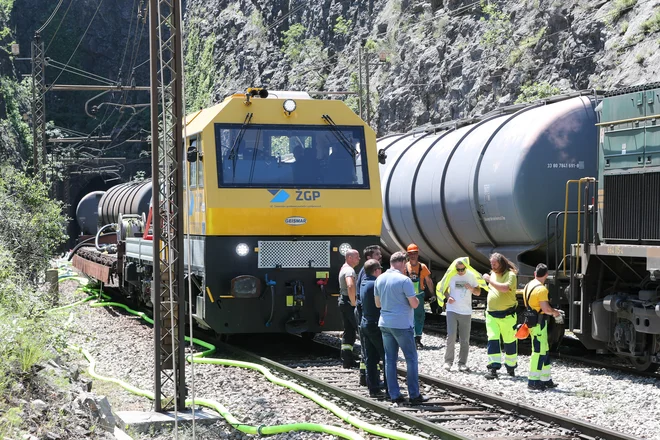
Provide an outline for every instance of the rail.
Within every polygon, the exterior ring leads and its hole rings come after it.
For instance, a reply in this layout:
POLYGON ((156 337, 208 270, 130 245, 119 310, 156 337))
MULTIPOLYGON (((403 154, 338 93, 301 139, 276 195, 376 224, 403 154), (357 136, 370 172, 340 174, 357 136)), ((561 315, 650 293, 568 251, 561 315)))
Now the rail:
MULTIPOLYGON (((485 407, 491 411, 535 420, 543 426, 560 428, 571 432, 571 438, 583 440, 605 439, 612 440, 633 440, 634 437, 605 428, 592 425, 586 422, 557 414, 546 410, 518 403, 514 399, 496 396, 435 377, 420 373, 419 378, 421 383, 437 387, 457 396, 485 407)), ((412 412, 410 407, 402 407, 403 409, 365 397, 331 384, 270 359, 240 348, 230 345, 223 344, 223 348, 236 354, 267 365, 268 367, 306 382, 327 392, 364 407, 386 415, 407 425, 422 430, 425 434, 436 435, 443 439, 461 439, 468 438, 463 435, 438 426, 439 425, 405 412, 412 412)), ((398 375, 405 377, 407 371, 403 368, 398 368, 398 375)), ((550 435, 546 438, 560 438, 554 435, 550 435)))

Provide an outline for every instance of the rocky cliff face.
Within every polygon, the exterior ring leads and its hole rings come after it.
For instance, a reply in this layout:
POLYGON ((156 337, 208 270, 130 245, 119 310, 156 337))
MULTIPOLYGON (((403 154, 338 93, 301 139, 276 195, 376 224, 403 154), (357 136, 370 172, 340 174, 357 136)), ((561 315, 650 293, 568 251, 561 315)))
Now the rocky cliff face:
MULTIPOLYGON (((380 135, 435 123, 477 115, 521 99, 588 88, 609 89, 659 80, 660 0, 316 0, 187 0, 185 4, 187 87, 187 106, 190 111, 219 101, 226 95, 253 85, 263 85, 271 89, 328 90, 358 91, 358 46, 370 57, 369 100, 373 126, 380 135)), ((83 0, 68 7, 68 1, 41 36, 47 45, 57 32, 47 55, 65 64, 77 46, 71 65, 123 83, 148 84, 148 37, 145 22, 147 2, 143 0, 83 0)), ((15 0, 10 24, 22 49, 21 56, 29 56, 30 39, 51 13, 55 3, 41 0, 15 0)), ((86 117, 82 103, 94 95, 76 96, 62 93, 49 95, 48 107, 57 111, 50 117, 58 122, 75 121, 73 127, 81 131, 112 129, 116 119, 97 129, 99 121, 86 117)), ((145 101, 135 94, 125 94, 126 103, 145 101)), ((85 82, 84 78, 64 74, 60 80, 85 82)), ((357 97, 349 96, 346 101, 357 110, 357 97)), ((23 67, 19 73, 29 73, 28 62, 23 67)), ((362 70, 362 84, 368 83, 362 70)))
POLYGON ((189 0, 186 13, 189 109, 219 101, 227 94, 254 85, 264 85, 272 89, 334 90, 358 90, 358 47, 369 53, 371 66, 369 79, 372 123, 379 135, 443 121, 473 116, 522 99, 589 88, 608 89, 660 80, 658 45, 660 41, 660 0, 475 1, 467 0, 232 0, 189 0))

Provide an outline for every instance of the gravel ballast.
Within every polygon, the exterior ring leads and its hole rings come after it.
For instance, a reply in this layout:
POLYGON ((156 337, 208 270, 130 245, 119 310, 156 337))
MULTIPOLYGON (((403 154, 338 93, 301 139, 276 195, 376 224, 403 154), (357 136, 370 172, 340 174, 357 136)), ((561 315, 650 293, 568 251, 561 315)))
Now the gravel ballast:
MULTIPOLYGON (((553 378, 560 386, 555 390, 543 392, 528 391, 526 379, 529 357, 520 355, 516 378, 507 376, 503 369, 499 379, 490 381, 483 377, 487 360, 486 348, 473 345, 468 359, 469 373, 459 372, 456 363, 450 373, 443 369, 446 337, 424 334, 425 349, 419 351, 420 372, 432 376, 439 377, 486 392, 504 396, 513 400, 579 419, 644 439, 660 439, 660 390, 656 380, 607 369, 587 367, 561 361, 553 363, 553 378)), ((218 401, 243 423, 254 426, 304 422, 328 424, 359 432, 356 428, 346 424, 328 411, 294 392, 270 383, 259 373, 246 369, 195 364, 195 396, 218 401)), ((92 308, 87 304, 75 309, 70 343, 84 347, 91 352, 97 363, 97 373, 118 378, 145 390, 153 391, 153 352, 152 329, 135 317, 111 308, 92 308)), ((107 396, 114 411, 150 411, 154 408, 150 400, 135 396, 114 385, 95 380, 93 392, 107 396)), ((213 426, 196 426, 196 438, 245 438, 246 434, 239 432, 222 420, 213 426)), ((306 439, 335 438, 331 435, 306 432, 294 432, 272 436, 278 439, 306 439)), ((77 284, 73 281, 65 281, 60 288, 63 303, 81 298, 81 293, 74 294, 77 284)), ((172 438, 172 433, 163 432, 155 435, 143 435, 138 438, 172 438)), ((191 366, 187 366, 188 384, 191 385, 191 366)), ((181 428, 188 435, 191 439, 190 428, 181 428)), ((366 439, 372 437, 362 432, 366 439)), ((456 360, 459 348, 457 343, 456 360)))

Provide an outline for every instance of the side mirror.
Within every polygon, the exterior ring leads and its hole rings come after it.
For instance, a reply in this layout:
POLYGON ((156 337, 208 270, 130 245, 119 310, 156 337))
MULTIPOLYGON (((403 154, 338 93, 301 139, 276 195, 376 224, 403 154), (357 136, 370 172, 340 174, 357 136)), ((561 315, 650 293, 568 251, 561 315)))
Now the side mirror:
POLYGON ((380 164, 385 164, 386 162, 387 156, 384 150, 382 149, 378 151, 378 160, 380 164))
POLYGON ((198 160, 200 155, 199 155, 196 146, 192 146, 188 148, 187 153, 187 161, 190 162, 197 162, 198 160))

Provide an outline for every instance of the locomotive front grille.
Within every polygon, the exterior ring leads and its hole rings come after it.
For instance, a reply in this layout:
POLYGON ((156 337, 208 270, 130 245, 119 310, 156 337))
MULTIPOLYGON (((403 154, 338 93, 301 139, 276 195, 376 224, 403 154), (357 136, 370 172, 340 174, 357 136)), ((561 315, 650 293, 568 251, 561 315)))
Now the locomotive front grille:
POLYGON ((258 255, 258 268, 274 268, 278 267, 285 268, 330 268, 330 241, 258 241, 259 250, 258 255))
POLYGON ((610 240, 636 242, 660 241, 660 173, 655 173, 648 173, 613 175, 606 175, 604 181, 604 194, 603 229, 605 240, 610 240))

